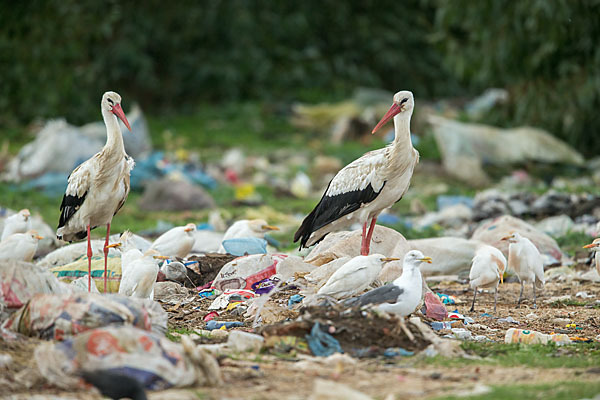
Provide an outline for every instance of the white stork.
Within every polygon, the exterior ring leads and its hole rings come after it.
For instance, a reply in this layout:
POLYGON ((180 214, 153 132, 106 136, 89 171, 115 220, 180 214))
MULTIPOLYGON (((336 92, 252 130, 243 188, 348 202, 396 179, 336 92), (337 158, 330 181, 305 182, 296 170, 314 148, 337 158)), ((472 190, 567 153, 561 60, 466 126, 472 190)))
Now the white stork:
POLYGON ((130 132, 131 128, 120 105, 121 99, 120 95, 114 92, 105 92, 102 98, 101 105, 102 115, 107 128, 107 143, 100 152, 78 166, 70 175, 68 179, 68 185, 60 207, 61 213, 57 233, 57 239, 68 241, 79 240, 87 236, 88 278, 88 287, 91 287, 91 264, 92 250, 90 242, 90 230, 106 224, 107 230, 104 248, 105 267, 104 278, 104 292, 107 286, 107 265, 108 243, 112 218, 124 204, 130 189, 130 172, 134 165, 133 159, 126 154, 122 135, 117 118, 121 119, 130 132))
POLYGON ((532 283, 533 293, 533 308, 536 308, 536 288, 542 288, 545 282, 544 274, 543 261, 540 252, 532 242, 527 238, 516 232, 508 236, 501 239, 509 241, 509 246, 508 269, 512 268, 515 272, 521 283, 521 288, 517 306, 521 303, 523 294, 524 284, 530 282, 532 283))
POLYGON ((23 209, 18 212, 5 219, 2 234, 0 240, 3 240, 9 236, 16 233, 24 233, 31 229, 30 213, 28 209, 23 209))
POLYGON ((356 221, 363 225, 362 234, 361 255, 369 255, 370 244, 377 217, 383 210, 388 208, 401 199, 408 189, 414 168, 419 159, 419 152, 413 148, 410 133, 410 122, 414 106, 413 94, 409 91, 400 91, 394 95, 392 106, 371 132, 374 133, 390 120, 394 118, 395 137, 392 143, 384 148, 369 152, 340 170, 329 184, 322 198, 315 208, 304 220, 294 237, 294 242, 300 240, 300 247, 308 247, 320 241, 330 232, 347 227, 356 221), (367 232, 369 221, 370 226, 367 232))

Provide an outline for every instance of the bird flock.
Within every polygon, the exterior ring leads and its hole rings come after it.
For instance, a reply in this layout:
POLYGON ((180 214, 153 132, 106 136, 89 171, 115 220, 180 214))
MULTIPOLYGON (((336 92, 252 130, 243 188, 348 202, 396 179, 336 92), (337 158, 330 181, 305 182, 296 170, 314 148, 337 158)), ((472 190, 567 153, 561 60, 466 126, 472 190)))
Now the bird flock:
MULTIPOLYGON (((316 292, 316 296, 352 307, 368 308, 374 311, 398 316, 401 322, 416 309, 422 301, 424 281, 420 271, 420 264, 433 262, 431 258, 416 250, 408 251, 402 260, 402 274, 388 285, 377 280, 386 262, 401 260, 381 254, 369 254, 372 236, 379 214, 402 199, 408 188, 420 155, 411 143, 410 124, 415 102, 410 91, 400 91, 394 95, 391 107, 371 132, 376 132, 392 119, 394 126, 394 139, 388 146, 365 154, 339 171, 330 182, 317 205, 304 219, 294 236, 294 242, 300 242, 300 248, 314 246, 331 233, 358 223, 362 226, 361 245, 356 255, 338 268, 316 292)), ((117 243, 109 243, 111 221, 125 203, 130 189, 129 178, 135 162, 125 151, 119 119, 131 130, 121 106, 121 96, 114 92, 106 92, 101 99, 101 111, 107 130, 107 141, 102 150, 73 170, 68 179, 68 184, 60 208, 60 217, 56 235, 59 240, 71 242, 87 238, 87 248, 77 247, 78 253, 83 250, 88 260, 88 290, 91 290, 91 266, 93 253, 90 232, 98 226, 106 226, 107 231, 102 250, 104 257, 104 291, 107 290, 107 258, 111 250, 120 253, 122 274, 119 291, 123 295, 152 299, 156 280, 160 273, 177 281, 185 275, 185 267, 176 261, 159 267, 166 260, 184 259, 191 252, 195 242, 196 225, 192 223, 170 229, 144 249, 140 248, 131 232, 124 232, 117 243)), ((525 284, 532 283, 532 306, 536 307, 537 291, 544 286, 544 269, 541 255, 535 245, 518 231, 502 239, 508 241, 508 262, 501 250, 489 245, 482 245, 476 249, 470 268, 469 283, 474 293, 470 311, 474 311, 478 292, 482 287, 494 290, 494 313, 497 306, 498 289, 507 270, 514 271, 522 287, 517 304, 522 303, 525 284)), ((5 220, 0 243, 0 260, 33 260, 41 236, 32 228, 30 210, 24 209, 5 220)), ((279 229, 262 220, 236 221, 225 233, 223 240, 252 237, 262 239, 267 232, 279 229)), ((596 268, 600 271, 600 238, 584 248, 596 250, 596 268)))

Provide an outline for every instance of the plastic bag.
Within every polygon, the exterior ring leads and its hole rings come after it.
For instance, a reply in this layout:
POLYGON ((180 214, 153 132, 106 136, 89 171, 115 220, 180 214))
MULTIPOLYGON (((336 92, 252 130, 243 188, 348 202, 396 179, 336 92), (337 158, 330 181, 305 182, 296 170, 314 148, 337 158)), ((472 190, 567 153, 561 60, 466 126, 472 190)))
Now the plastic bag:
POLYGON ((278 263, 289 256, 281 254, 266 255, 260 254, 236 258, 223 266, 213 283, 213 287, 221 291, 228 289, 252 289, 253 284, 270 277, 276 273, 278 263))
MULTIPOLYGON (((78 278, 88 274, 88 260, 86 256, 82 257, 71 263, 61 266, 53 267, 49 269, 61 282, 69 283, 78 278)), ((118 256, 111 256, 109 253, 107 267, 107 289, 108 293, 114 293, 118 292, 122 275, 121 266, 121 258, 118 256)), ((104 256, 93 255, 92 258, 91 271, 92 280, 96 285, 99 290, 103 291, 104 287, 104 256)))
POLYGON ((118 295, 103 295, 92 293, 79 292, 71 294, 42 294, 36 295, 24 306, 3 323, 2 328, 23 334, 27 336, 51 340, 63 340, 88 330, 113 324, 122 325, 132 325, 138 328, 164 334, 167 328, 167 314, 158 303, 145 299, 139 299, 118 295))

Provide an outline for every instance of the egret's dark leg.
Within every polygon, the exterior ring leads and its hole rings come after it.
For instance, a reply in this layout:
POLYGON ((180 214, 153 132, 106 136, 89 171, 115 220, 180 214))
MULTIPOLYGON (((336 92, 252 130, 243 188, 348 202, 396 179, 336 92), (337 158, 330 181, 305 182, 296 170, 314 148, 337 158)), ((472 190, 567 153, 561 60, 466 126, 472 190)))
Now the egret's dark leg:
POLYGON ((363 255, 369 255, 370 251, 370 245, 373 233, 376 223, 377 218, 375 217, 373 218, 372 218, 371 222, 367 236, 366 241, 366 254, 363 255))
POLYGON ((108 223, 107 226, 107 230, 105 242, 103 252, 104 250, 104 293, 107 293, 107 257, 109 250, 107 246, 108 246, 110 230, 110 223, 108 223))
POLYGON ((365 223, 363 225, 361 239, 361 248, 360 255, 364 255, 362 256, 368 255, 368 251, 366 246, 367 228, 367 221, 365 221, 365 223))
POLYGON ((520 304, 522 300, 522 297, 524 288, 524 284, 522 280, 521 283, 521 288, 519 297, 517 305, 521 305, 520 304))
POLYGON ((498 290, 498 286, 497 285, 495 289, 494 300, 494 313, 496 313, 497 303, 498 290))
POLYGON ((533 308, 537 308, 536 301, 536 293, 535 278, 534 281, 532 285, 533 289, 533 308))
POLYGON ((91 266, 92 250, 91 245, 90 234, 91 228, 89 224, 87 226, 87 247, 88 267, 88 292, 91 292, 91 266))
POLYGON ((474 294, 472 302, 472 307, 471 305, 470 311, 472 312, 474 311, 474 307, 476 298, 477 291, 477 287, 475 287, 474 290, 474 294))

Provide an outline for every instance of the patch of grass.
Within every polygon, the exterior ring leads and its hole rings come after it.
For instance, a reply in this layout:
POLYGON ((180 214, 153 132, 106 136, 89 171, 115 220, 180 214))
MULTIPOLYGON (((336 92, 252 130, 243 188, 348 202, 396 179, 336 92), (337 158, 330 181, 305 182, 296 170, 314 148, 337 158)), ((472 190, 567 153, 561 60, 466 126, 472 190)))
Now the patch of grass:
POLYGON ((550 307, 557 308, 561 308, 569 306, 574 306, 579 307, 588 305, 586 304, 588 303, 570 299, 566 300, 557 300, 551 303, 550 302, 550 307))
POLYGON ((425 360, 426 363, 438 364, 447 366, 487 364, 498 365, 509 367, 518 366, 526 366, 538 368, 581 368, 597 366, 600 355, 600 343, 583 343, 560 347, 553 344, 541 345, 510 344, 489 342, 464 342, 460 345, 469 354, 481 357, 481 359, 451 358, 435 357, 425 360))
POLYGON ((592 238, 587 234, 583 232, 576 232, 568 231, 565 235, 555 238, 558 244, 563 251, 567 252, 571 256, 575 255, 575 252, 582 249, 582 246, 587 244, 591 242, 593 238, 592 238))
POLYGON ((184 328, 173 328, 169 327, 168 330, 165 335, 168 339, 174 342, 180 342, 182 337, 175 335, 172 334, 175 333, 182 335, 188 335, 194 333, 195 333, 195 331, 184 328))
MULTIPOLYGON (((516 385, 492 386, 492 391, 489 393, 468 397, 469 399, 474 400, 484 399, 489 400, 505 400, 518 398, 521 400, 535 400, 539 399, 550 400, 566 400, 587 398, 591 398, 600 393, 600 382, 580 381, 565 381, 563 382, 533 385, 516 385)), ((443 396, 436 399, 455 400, 462 399, 465 397, 449 396, 443 396)))

